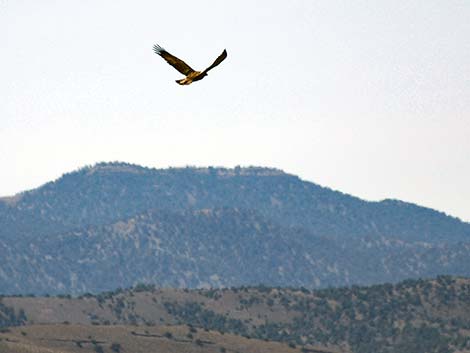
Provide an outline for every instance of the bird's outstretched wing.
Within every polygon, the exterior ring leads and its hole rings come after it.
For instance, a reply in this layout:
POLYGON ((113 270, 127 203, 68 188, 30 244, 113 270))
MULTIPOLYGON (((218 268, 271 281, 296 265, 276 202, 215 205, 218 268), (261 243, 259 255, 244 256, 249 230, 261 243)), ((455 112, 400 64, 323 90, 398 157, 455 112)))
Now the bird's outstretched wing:
POLYGON ((182 74, 186 76, 194 71, 190 66, 180 59, 167 52, 164 48, 160 47, 157 43, 153 47, 154 52, 164 58, 166 62, 172 66, 178 71, 182 74))
POLYGON ((204 70, 203 72, 206 73, 213 68, 220 64, 227 56, 227 52, 224 48, 224 50, 214 62, 214 63, 204 70))

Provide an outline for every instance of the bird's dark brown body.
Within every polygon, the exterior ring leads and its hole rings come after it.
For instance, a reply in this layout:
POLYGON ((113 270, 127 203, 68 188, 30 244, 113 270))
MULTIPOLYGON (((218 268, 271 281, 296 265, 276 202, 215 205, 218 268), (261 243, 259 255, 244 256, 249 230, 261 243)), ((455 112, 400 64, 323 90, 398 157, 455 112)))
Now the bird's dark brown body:
POLYGON ((176 80, 177 83, 181 85, 188 85, 195 81, 198 81, 202 79, 208 74, 203 72, 197 71, 194 72, 189 74, 186 78, 178 80, 176 80))

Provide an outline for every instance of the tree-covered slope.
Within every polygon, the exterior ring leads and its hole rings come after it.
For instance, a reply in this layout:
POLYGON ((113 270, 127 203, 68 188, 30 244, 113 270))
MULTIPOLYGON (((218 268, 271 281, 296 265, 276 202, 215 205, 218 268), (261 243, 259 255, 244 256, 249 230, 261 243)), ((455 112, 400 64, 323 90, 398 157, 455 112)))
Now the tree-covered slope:
MULTIPOLYGON (((192 341, 197 332, 217 332, 221 334, 230 334, 258 340, 281 342, 294 349, 299 349, 303 352, 410 353, 422 352, 433 353, 470 352, 470 279, 441 276, 435 279, 405 281, 395 284, 384 284, 365 287, 357 286, 310 291, 304 288, 275 288, 263 286, 216 289, 164 289, 149 285, 140 284, 129 290, 120 290, 75 298, 64 296, 57 298, 5 297, 3 301, 10 312, 17 313, 23 310, 26 321, 19 324, 59 324, 65 322, 69 324, 93 325, 97 333, 104 331, 103 327, 113 325, 133 325, 132 331, 145 335, 146 331, 156 331, 160 326, 186 325, 185 336, 192 341)), ((62 327, 56 326, 58 332, 62 327)))
POLYGON ((185 211, 152 210, 105 226, 90 226, 62 233, 30 238, 26 244, 6 241, 0 242, 0 287, 3 293, 77 293, 105 291, 120 287, 127 287, 139 282, 152 283, 165 287, 223 287, 264 284, 271 286, 288 286, 314 288, 352 284, 371 284, 386 281, 394 282, 408 278, 435 276, 441 274, 465 275, 470 273, 470 246, 466 244, 449 244, 445 246, 430 244, 411 243, 383 238, 355 239, 346 242, 320 236, 301 228, 282 227, 251 210, 222 208, 185 211))
POLYGON ((399 201, 369 202, 307 182, 278 170, 263 168, 187 168, 158 170, 120 163, 104 163, 68 174, 37 189, 0 201, 0 293, 65 293, 96 292, 145 282, 181 287, 254 285, 261 283, 274 286, 304 286, 310 288, 356 284, 368 284, 445 274, 470 276, 470 225, 436 211, 399 201))
POLYGON ((262 215, 282 225, 307 228, 320 235, 350 238, 355 236, 380 235, 406 240, 459 242, 470 240, 470 225, 436 211, 400 201, 386 200, 379 202, 369 202, 305 181, 276 169, 254 167, 229 169, 221 168, 173 168, 160 170, 119 163, 103 163, 70 173, 37 189, 23 193, 10 202, 4 202, 0 209, 0 233, 3 237, 30 236, 42 235, 89 225, 108 224, 113 221, 132 216, 153 208, 172 210, 230 207, 256 210, 262 215))

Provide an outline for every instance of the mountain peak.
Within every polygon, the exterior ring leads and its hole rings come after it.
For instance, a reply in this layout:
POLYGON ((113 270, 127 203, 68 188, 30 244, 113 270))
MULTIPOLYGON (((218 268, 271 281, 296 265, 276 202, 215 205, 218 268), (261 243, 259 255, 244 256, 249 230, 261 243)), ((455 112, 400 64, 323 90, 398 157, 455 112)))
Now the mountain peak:
POLYGON ((86 175, 91 175, 95 173, 125 173, 131 173, 140 174, 152 169, 150 169, 139 165, 122 162, 101 162, 91 166, 80 169, 86 171, 86 175))
POLYGON ((92 175, 96 173, 126 173, 141 174, 150 172, 169 173, 182 173, 189 172, 197 174, 212 174, 223 177, 240 176, 271 176, 288 175, 280 169, 260 166, 237 166, 230 168, 219 166, 208 166, 204 167, 194 166, 172 167, 159 169, 144 167, 139 165, 122 162, 101 162, 94 165, 81 168, 75 172, 65 174, 65 175, 84 172, 88 175, 92 175))

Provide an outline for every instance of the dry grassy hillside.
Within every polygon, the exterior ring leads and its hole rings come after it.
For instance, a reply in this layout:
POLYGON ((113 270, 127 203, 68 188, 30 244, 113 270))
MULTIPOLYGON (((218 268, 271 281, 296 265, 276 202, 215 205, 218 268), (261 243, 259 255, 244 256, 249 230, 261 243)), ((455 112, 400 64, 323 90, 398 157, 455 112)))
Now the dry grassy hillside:
MULTIPOLYGON (((139 285, 131 289, 84 296, 78 298, 64 297, 35 298, 31 297, 5 297, 1 299, 4 321, 8 315, 13 325, 25 323, 25 329, 44 327, 39 325, 62 324, 59 326, 46 326, 55 333, 55 329, 70 330, 78 324, 86 330, 111 333, 125 326, 136 332, 171 330, 183 327, 210 332, 216 337, 223 336, 222 341, 233 334, 243 341, 255 342, 254 340, 279 342, 293 349, 303 349, 305 353, 313 349, 331 349, 364 353, 413 353, 420 352, 433 353, 470 352, 470 279, 442 276, 432 280, 409 280, 394 285, 388 284, 366 287, 351 287, 310 291, 306 289, 271 288, 262 286, 225 289, 158 289, 150 285, 139 285), (23 313, 19 318, 13 313, 23 313)), ((190 344, 190 342, 177 341, 178 344, 190 344)), ((146 337, 133 334, 133 338, 146 337)))
POLYGON ((157 289, 149 291, 140 291, 130 290, 105 293, 95 296, 86 296, 77 298, 55 297, 5 297, 2 302, 18 311, 24 309, 29 324, 48 324, 68 322, 68 323, 85 324, 113 325, 130 323, 151 325, 158 324, 178 324, 179 319, 168 312, 168 304, 175 304, 196 303, 213 312, 221 315, 225 315, 237 320, 248 321, 255 325, 268 321, 283 322, 290 321, 299 314, 287 308, 276 300, 270 305, 270 297, 280 297, 284 295, 304 296, 303 292, 284 289, 273 289, 268 293, 260 293, 257 288, 248 288, 241 290, 232 290, 226 289, 212 290, 157 289))
MULTIPOLYGON (((253 339, 249 339, 234 335, 202 330, 186 326, 159 326, 151 327, 117 326, 67 325, 36 325, 12 328, 5 332, 0 333, 0 352, 5 353, 141 353, 157 353, 161 352, 170 353, 181 353, 185 352, 202 353, 296 353, 301 352, 301 348, 292 348, 286 344, 253 339)), ((313 353, 342 352, 336 349, 323 349, 319 347, 312 347, 307 351, 313 353)))

